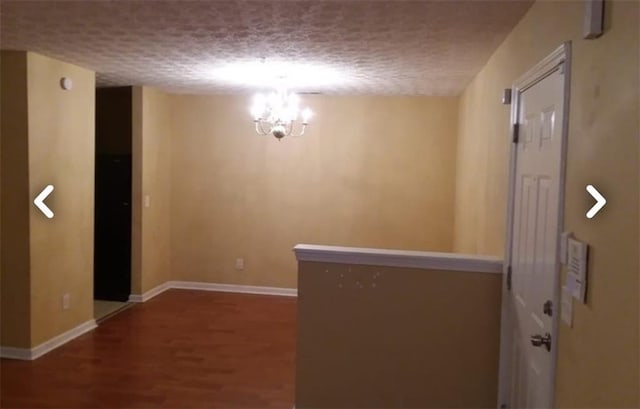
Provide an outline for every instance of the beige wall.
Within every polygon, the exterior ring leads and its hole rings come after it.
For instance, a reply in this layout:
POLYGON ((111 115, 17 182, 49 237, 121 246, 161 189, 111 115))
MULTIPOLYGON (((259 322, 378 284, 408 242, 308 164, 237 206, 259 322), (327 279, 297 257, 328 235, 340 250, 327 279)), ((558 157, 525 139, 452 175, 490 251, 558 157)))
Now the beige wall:
POLYGON ((317 115, 302 138, 287 137, 282 140, 255 134, 248 110, 249 96, 194 96, 176 95, 171 97, 173 129, 172 135, 171 252, 172 271, 176 279, 213 282, 289 287, 296 287, 296 262, 291 250, 296 243, 306 243, 442 251, 451 251, 452 242, 454 164, 457 126, 457 98, 347 97, 305 96, 304 101, 317 115), (245 258, 245 271, 234 270, 235 258, 245 258))
POLYGON ((3 105, 2 115, 3 169, 2 203, 3 237, 3 328, 2 346, 33 347, 93 318, 93 207, 94 185, 94 105, 95 81, 94 72, 33 53, 17 52, 3 52, 2 101, 15 101, 16 105, 3 105), (33 198, 48 184, 54 184, 55 190, 45 202, 55 213, 54 219, 47 219, 32 203, 33 198), (58 83, 63 75, 73 80, 73 89, 64 92, 58 83), (62 297, 66 293, 70 294, 70 309, 62 310, 62 297))
POLYGON ((134 87, 133 92, 133 203, 132 286, 132 294, 141 294, 171 279, 170 262, 170 208, 171 162, 170 154, 171 144, 171 117, 169 95, 149 87, 134 87), (143 198, 149 195, 149 207, 145 207, 143 198))
POLYGON ((561 407, 636 407, 640 404, 638 394, 639 333, 638 328, 639 223, 638 112, 638 76, 639 6, 637 2, 607 2, 607 32, 597 40, 581 39, 584 2, 551 2, 537 1, 463 93, 461 100, 457 171, 454 251, 498 255, 503 253, 509 143, 508 139, 509 109, 499 103, 502 89, 510 87, 515 79, 565 41, 572 40, 571 99, 566 182, 565 229, 590 244, 590 279, 587 305, 575 304, 573 329, 560 325, 556 404, 561 407), (610 200, 605 209, 591 221, 583 216, 593 203, 583 188, 589 183, 594 184, 610 200))
POLYGON ((311 262, 299 262, 299 279, 296 381, 296 408, 480 408, 496 407, 497 390, 498 350, 501 274, 427 270, 311 262))
POLYGON ((0 127, 1 163, 0 206, 1 229, 0 294, 1 298, 0 345, 11 347, 30 347, 30 328, 29 223, 30 201, 29 195, 28 146, 27 65, 27 53, 3 51, 0 55, 0 127))
POLYGON ((45 202, 55 213, 54 219, 48 219, 34 206, 30 206, 31 288, 31 345, 35 346, 59 334, 93 318, 93 231, 94 209, 94 138, 95 76, 92 71, 33 53, 28 53, 29 155, 29 197, 33 198, 48 184, 54 184, 55 190, 45 202), (73 80, 73 89, 66 91, 60 89, 59 80, 63 75, 73 80), (62 311, 62 296, 65 292, 70 294, 70 310, 62 311))

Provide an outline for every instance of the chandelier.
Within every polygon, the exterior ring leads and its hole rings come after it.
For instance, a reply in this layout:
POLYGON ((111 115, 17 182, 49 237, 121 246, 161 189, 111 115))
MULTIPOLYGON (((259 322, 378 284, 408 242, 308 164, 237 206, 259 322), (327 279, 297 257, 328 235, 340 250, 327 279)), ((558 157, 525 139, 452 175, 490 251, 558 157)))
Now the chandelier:
POLYGON ((286 136, 302 136, 313 114, 309 108, 305 108, 301 110, 299 109, 300 100, 299 96, 293 93, 289 93, 286 89, 282 88, 267 95, 259 93, 254 96, 251 112, 254 119, 256 132, 261 135, 272 135, 279 140, 286 136))

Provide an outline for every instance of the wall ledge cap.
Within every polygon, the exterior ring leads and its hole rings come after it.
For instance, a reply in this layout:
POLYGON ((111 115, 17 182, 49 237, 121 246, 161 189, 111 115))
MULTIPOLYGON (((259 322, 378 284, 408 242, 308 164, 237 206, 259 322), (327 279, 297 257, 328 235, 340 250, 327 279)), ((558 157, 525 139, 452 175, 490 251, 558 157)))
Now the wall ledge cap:
POLYGON ((503 260, 497 257, 490 256, 437 252, 365 248, 332 246, 308 244, 298 244, 293 249, 298 261, 322 262, 379 266, 412 268, 436 270, 463 271, 489 273, 503 273, 503 260))

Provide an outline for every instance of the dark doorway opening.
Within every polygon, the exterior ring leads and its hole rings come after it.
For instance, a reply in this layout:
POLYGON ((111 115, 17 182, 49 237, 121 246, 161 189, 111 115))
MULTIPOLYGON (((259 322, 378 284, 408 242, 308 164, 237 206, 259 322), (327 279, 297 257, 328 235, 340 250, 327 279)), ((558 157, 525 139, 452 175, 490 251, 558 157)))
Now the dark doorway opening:
POLYGON ((116 87, 114 88, 97 88, 96 93, 96 115, 95 200, 94 235, 94 299, 127 302, 131 291, 131 242, 132 220, 131 208, 132 196, 132 87, 116 87))

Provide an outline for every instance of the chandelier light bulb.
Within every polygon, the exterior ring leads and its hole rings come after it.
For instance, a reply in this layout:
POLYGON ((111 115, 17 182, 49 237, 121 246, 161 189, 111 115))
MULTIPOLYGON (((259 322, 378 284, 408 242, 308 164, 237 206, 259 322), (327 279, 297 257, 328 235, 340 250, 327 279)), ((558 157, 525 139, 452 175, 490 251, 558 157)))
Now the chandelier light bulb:
POLYGON ((253 99, 253 104, 250 110, 252 117, 256 120, 260 119, 266 110, 265 107, 266 103, 266 99, 264 95, 260 94, 256 94, 253 99))
POLYGON ((255 105, 260 106, 264 106, 266 102, 266 96, 261 93, 259 93, 255 95, 253 99, 255 105))
POLYGON ((264 110, 259 106, 254 104, 251 108, 250 110, 251 114, 254 119, 255 120, 259 120, 261 117, 264 110))
POLYGON ((297 108, 290 106, 289 106, 285 109, 284 110, 283 119, 285 122, 289 122, 297 120, 298 112, 297 108))
POLYGON ((305 124, 307 124, 313 115, 313 113, 309 108, 305 108, 301 113, 303 122, 305 124))

